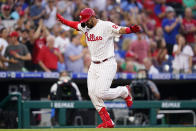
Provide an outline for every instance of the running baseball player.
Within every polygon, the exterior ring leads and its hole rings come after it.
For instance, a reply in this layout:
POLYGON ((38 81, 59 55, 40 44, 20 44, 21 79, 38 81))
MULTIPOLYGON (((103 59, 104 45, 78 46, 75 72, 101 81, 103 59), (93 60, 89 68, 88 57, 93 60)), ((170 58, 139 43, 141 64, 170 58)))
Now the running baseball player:
POLYGON ((113 41, 114 37, 120 36, 122 34, 126 34, 140 32, 140 27, 136 25, 128 27, 121 27, 113 23, 108 21, 104 21, 97 19, 94 10, 90 8, 84 8, 80 13, 80 22, 74 21, 69 21, 65 19, 59 14, 57 14, 57 18, 61 23, 71 27, 84 33, 86 37, 86 41, 90 52, 92 61, 88 73, 87 81, 88 89, 88 93, 91 100, 94 106, 98 112, 103 122, 96 127, 99 128, 113 128, 114 124, 109 115, 104 104, 104 100, 111 100, 120 97, 124 99, 129 108, 133 104, 132 97, 130 91, 130 86, 119 86, 116 88, 110 88, 113 79, 116 73, 117 69, 117 64, 115 58, 114 49, 114 45, 113 41))

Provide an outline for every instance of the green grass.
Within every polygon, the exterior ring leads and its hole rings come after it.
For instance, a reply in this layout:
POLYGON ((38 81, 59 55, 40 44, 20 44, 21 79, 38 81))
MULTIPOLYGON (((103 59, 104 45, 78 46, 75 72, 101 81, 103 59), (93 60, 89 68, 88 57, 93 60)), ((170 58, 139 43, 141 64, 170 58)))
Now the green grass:
POLYGON ((0 129, 0 131, 196 131, 196 127, 184 127, 182 128, 117 128, 109 129, 105 129, 101 128, 103 129, 87 128, 70 128, 56 129, 52 128, 44 129, 0 129))

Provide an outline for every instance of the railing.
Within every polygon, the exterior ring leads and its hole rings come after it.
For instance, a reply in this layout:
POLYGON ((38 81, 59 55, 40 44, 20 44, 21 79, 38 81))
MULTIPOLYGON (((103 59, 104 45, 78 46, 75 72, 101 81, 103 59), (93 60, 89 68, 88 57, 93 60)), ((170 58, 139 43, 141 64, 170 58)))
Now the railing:
MULTIPOLYGON (((0 107, 4 107, 7 102, 13 97, 17 97, 18 121, 18 128, 33 128, 30 124, 30 111, 31 109, 42 108, 59 108, 59 114, 60 118, 59 119, 59 125, 62 127, 66 127, 65 122, 66 124, 66 109, 94 109, 93 104, 89 101, 22 101, 21 98, 21 94, 17 93, 15 94, 11 94, 7 96, 4 100, 0 102, 0 107)), ((157 118, 156 118, 158 113, 165 113, 165 111, 160 112, 159 109, 164 110, 168 109, 177 110, 182 110, 183 113, 184 108, 185 109, 192 109, 192 108, 196 109, 196 101, 134 101, 134 103, 131 109, 150 109, 150 123, 148 123, 152 126, 157 124, 157 118)), ((125 109, 127 108, 125 103, 121 101, 106 101, 105 104, 107 108, 111 108, 115 109, 116 108, 121 109, 125 109)), ((97 114, 97 119, 100 123, 100 119, 97 114)), ((195 118, 193 118, 194 122, 195 125, 195 118)), ((181 111, 177 111, 178 113, 181 112, 181 111)))
MULTIPOLYGON (((67 126, 65 125, 66 121, 66 109, 70 108, 75 109, 87 109, 94 108, 91 102, 89 101, 80 101, 82 102, 76 101, 24 101, 22 102, 23 112, 23 128, 32 128, 30 124, 30 109, 41 108, 58 108, 60 109, 59 114, 60 117, 59 122, 60 126, 67 126)), ((196 101, 135 101, 132 107, 130 108, 135 109, 150 109, 150 125, 152 125, 152 126, 157 124, 157 114, 159 109, 179 109, 196 108, 196 101)), ((107 108, 116 108, 123 109, 127 108, 125 103, 116 101, 115 102, 107 101, 105 104, 107 108)))
MULTIPOLYGON (((10 80, 15 79, 31 79, 29 78, 38 79, 58 79, 59 77, 59 73, 57 72, 0 72, 0 79, 2 80, 7 79, 9 78, 10 80)), ((149 79, 156 80, 195 80, 196 78, 196 73, 188 74, 180 74, 164 73, 160 73, 158 74, 153 74, 148 76, 149 79)), ((117 73, 114 79, 134 79, 138 76, 136 74, 128 73, 117 73)), ((76 79, 86 79, 87 77, 87 73, 71 73, 71 78, 76 79)))
POLYGON ((21 94, 19 93, 13 93, 15 94, 11 94, 4 98, 0 103, 0 107, 4 107, 6 104, 7 103, 8 103, 11 98, 16 97, 17 97, 17 104, 18 116, 17 114, 18 118, 18 128, 21 128, 22 126, 22 122, 21 124, 22 120, 22 112, 21 103, 22 99, 21 98, 21 94))

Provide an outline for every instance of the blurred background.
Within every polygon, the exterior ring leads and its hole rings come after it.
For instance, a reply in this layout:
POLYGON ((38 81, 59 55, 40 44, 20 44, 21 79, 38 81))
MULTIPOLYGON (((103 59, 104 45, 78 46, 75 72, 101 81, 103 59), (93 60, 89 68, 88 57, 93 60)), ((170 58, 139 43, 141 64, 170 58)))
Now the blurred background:
POLYGON ((112 84, 112 88, 120 85, 131 84, 132 90, 136 103, 133 109, 126 109, 120 99, 116 104, 108 103, 110 110, 110 114, 117 125, 126 126, 141 125, 139 126, 154 125, 171 125, 175 124, 182 125, 195 125, 196 121, 195 110, 196 106, 195 102, 196 66, 196 0, 0 0, 0 128, 14 128, 21 127, 28 128, 31 126, 78 126, 90 125, 95 126, 100 122, 88 96, 86 79, 89 66, 91 62, 90 55, 85 40, 85 35, 62 24, 56 20, 56 13, 60 13, 64 18, 69 20, 78 21, 80 11, 87 7, 93 8, 96 13, 96 17, 103 20, 110 21, 118 25, 128 27, 135 24, 140 25, 143 31, 136 34, 129 34, 123 35, 114 39, 115 53, 118 66, 118 72, 112 84), (60 100, 77 101, 72 103, 56 103, 50 100, 60 100), (70 109, 62 110, 65 108, 84 108, 86 109, 70 109), (134 109, 145 107, 147 109, 134 109), (25 109, 29 106, 25 115, 25 109), (78 107, 74 106, 78 102, 78 107), (167 108, 162 111, 161 108, 167 108), (137 104, 138 101, 142 102, 137 104))

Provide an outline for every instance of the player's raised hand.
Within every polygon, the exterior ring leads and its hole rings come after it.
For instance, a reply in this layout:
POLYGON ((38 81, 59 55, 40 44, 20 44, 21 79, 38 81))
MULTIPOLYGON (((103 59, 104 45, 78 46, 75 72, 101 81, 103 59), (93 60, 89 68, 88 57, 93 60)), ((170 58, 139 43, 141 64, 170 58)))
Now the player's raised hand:
POLYGON ((131 25, 130 28, 131 32, 135 33, 140 32, 141 32, 141 30, 139 26, 137 25, 131 25))
POLYGON ((56 15, 57 20, 62 23, 63 23, 64 19, 58 12, 56 15))
POLYGON ((57 13, 56 16, 57 20, 61 22, 61 23, 71 27, 77 30, 78 30, 78 26, 79 22, 77 21, 71 21, 67 20, 61 16, 61 15, 57 13))

